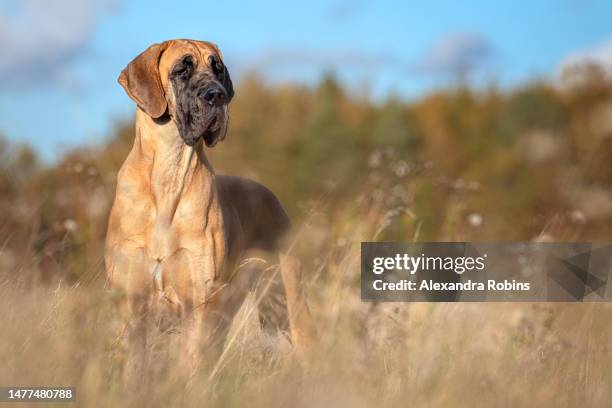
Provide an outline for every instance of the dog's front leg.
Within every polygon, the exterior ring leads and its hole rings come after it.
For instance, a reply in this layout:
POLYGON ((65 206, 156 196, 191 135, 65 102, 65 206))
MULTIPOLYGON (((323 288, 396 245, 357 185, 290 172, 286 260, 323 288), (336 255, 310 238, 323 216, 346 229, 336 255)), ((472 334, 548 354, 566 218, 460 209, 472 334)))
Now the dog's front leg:
POLYGON ((179 353, 179 369, 190 378, 195 374, 200 365, 201 355, 200 349, 201 347, 201 332, 202 312, 202 308, 187 308, 184 313, 182 324, 179 353))
MULTIPOLYGON (((181 249, 166 260, 163 277, 163 288, 171 288, 180 304, 181 316, 180 338, 178 348, 178 368, 189 377, 193 376, 202 363, 202 352, 209 340, 208 335, 208 330, 204 328, 205 317, 209 313, 208 282, 215 282, 214 265, 213 256, 207 252, 198 252, 193 249, 181 249)), ((205 248, 204 243, 201 248, 205 248)))
POLYGON ((153 280, 150 271, 151 267, 143 250, 138 248, 115 248, 111 254, 108 269, 110 286, 118 292, 118 305, 119 317, 125 329, 123 337, 125 355, 124 360, 123 374, 126 386, 130 389, 139 389, 147 375, 147 358, 148 350, 147 337, 152 321, 151 311, 154 291, 153 280))
POLYGON ((127 300, 128 304, 129 314, 126 330, 127 348, 127 356, 124 374, 126 380, 126 384, 137 387, 143 384, 144 380, 149 377, 148 367, 147 363, 150 345, 148 341, 152 323, 151 312, 151 301, 152 297, 149 291, 144 290, 140 290, 129 295, 127 300))

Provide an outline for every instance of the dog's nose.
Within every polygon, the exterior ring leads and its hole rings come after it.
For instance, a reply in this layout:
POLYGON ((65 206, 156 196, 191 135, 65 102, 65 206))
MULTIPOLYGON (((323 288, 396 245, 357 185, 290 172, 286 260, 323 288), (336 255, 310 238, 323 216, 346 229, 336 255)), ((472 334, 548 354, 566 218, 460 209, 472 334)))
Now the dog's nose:
POLYGON ((226 94, 222 89, 218 88, 210 88, 201 94, 202 99, 207 103, 212 106, 212 105, 219 106, 227 103, 228 101, 226 94))

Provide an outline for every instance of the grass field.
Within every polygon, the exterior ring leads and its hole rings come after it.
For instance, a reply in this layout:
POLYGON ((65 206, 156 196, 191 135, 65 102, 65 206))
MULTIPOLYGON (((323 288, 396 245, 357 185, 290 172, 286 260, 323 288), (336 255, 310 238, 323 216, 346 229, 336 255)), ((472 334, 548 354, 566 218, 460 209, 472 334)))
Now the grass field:
POLYGON ((141 392, 123 389, 120 371, 120 351, 109 294, 100 288, 59 287, 55 289, 26 289, 6 279, 1 282, 0 297, 2 332, 0 339, 0 384, 76 386, 79 406, 122 406, 129 401, 135 406, 309 406, 542 406, 559 407, 582 406, 607 406, 612 396, 612 383, 610 346, 612 307, 608 304, 367 304, 359 302, 354 260, 352 254, 332 266, 339 272, 334 280, 310 280, 311 305, 321 337, 306 359, 306 370, 301 370, 291 347, 283 337, 271 338, 260 332, 250 298, 237 318, 221 369, 213 379, 208 371, 198 372, 187 388, 183 377, 173 375, 172 357, 154 343, 166 344, 159 337, 150 346, 155 359, 151 367, 150 381, 141 392), (157 359, 169 358, 171 362, 160 367, 157 359))
POLYGON ((528 241, 541 238, 560 241, 609 241, 612 228, 612 83, 598 78, 570 91, 538 82, 513 91, 452 89, 407 102, 392 98, 379 104, 350 95, 329 77, 314 89, 293 86, 269 87, 254 78, 242 80, 231 107, 232 122, 228 139, 209 153, 218 171, 259 179, 278 195, 295 221, 298 240, 294 251, 304 264, 308 298, 320 335, 302 363, 283 334, 271 337, 260 330, 255 311, 255 298, 248 299, 237 317, 217 370, 201 369, 189 382, 176 366, 178 350, 169 346, 178 333, 158 333, 149 344, 152 359, 143 389, 127 389, 122 379, 122 340, 113 305, 113 294, 105 289, 102 255, 108 210, 114 193, 115 175, 133 141, 132 124, 119 124, 105 145, 70 151, 50 165, 39 164, 32 149, 0 142, 0 384, 20 386, 75 386, 79 406, 387 407, 489 406, 608 407, 612 399, 612 304, 414 303, 363 303, 359 291, 359 245, 361 241, 528 241))
POLYGON ((612 397, 612 355, 610 351, 612 305, 601 303, 584 304, 438 303, 361 303, 359 289, 359 242, 389 224, 382 213, 379 221, 372 214, 351 225, 350 238, 332 240, 329 226, 317 225, 316 215, 302 225, 303 259, 312 258, 314 267, 307 271, 307 291, 320 336, 301 364, 285 336, 272 337, 259 330, 254 296, 248 299, 236 319, 217 373, 203 368, 188 382, 176 365, 178 350, 167 348, 175 333, 158 334, 149 345, 151 361, 142 390, 126 389, 121 376, 122 354, 111 293, 104 288, 103 282, 63 284, 51 287, 4 275, 0 281, 0 328, 1 384, 76 386, 79 406, 258 406, 351 407, 391 406, 548 406, 552 407, 607 406, 612 397))

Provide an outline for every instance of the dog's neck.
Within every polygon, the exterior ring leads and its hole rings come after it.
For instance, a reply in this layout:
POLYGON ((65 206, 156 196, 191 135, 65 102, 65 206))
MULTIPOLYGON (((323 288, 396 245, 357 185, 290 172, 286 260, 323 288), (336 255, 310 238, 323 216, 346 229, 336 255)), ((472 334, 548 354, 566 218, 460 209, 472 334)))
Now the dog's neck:
POLYGON ((215 176, 214 171, 204 152, 203 142, 201 140, 193 146, 186 145, 180 136, 178 129, 173 120, 168 120, 161 123, 153 119, 138 108, 136 116, 136 143, 140 144, 141 153, 150 161, 150 185, 152 197, 157 210, 157 215, 161 222, 171 224, 181 201, 189 197, 195 198, 195 202, 208 201, 214 199, 215 193, 214 182, 215 176))

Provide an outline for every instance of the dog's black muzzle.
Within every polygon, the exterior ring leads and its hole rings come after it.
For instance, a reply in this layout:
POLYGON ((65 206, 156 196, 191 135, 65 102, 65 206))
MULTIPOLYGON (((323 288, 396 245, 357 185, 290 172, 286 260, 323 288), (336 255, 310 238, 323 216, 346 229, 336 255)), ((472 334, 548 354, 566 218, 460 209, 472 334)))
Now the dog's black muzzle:
POLYGON ((212 85, 212 86, 202 89, 198 93, 198 97, 210 106, 220 106, 228 104, 229 100, 227 93, 223 87, 219 85, 212 85))
POLYGON ((228 105, 233 95, 233 89, 228 75, 226 81, 221 81, 210 72, 205 71, 194 74, 188 81, 174 81, 177 103, 177 113, 176 118, 182 138, 187 145, 194 146, 201 137, 207 146, 212 147, 220 140, 224 140, 228 126, 228 105))

